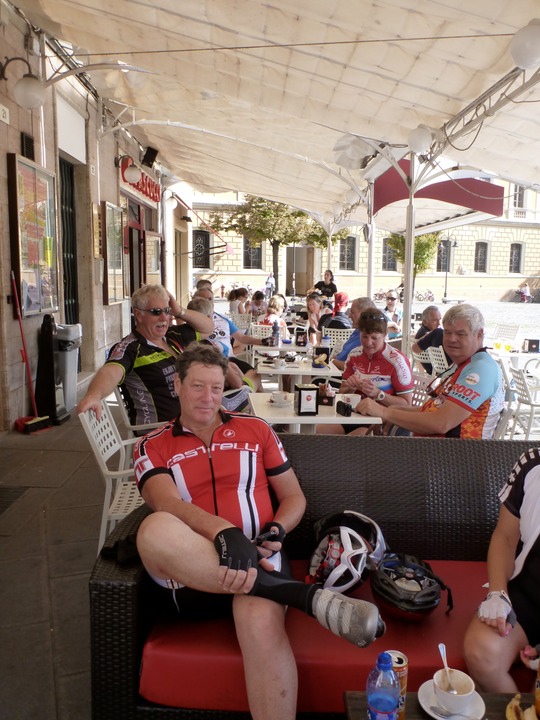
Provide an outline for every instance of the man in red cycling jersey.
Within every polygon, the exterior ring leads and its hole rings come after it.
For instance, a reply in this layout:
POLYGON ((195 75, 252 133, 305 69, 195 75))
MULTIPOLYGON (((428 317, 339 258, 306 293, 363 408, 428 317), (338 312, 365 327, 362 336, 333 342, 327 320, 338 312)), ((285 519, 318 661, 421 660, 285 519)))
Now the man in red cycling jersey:
POLYGON ((179 417, 139 440, 134 457, 136 479, 143 498, 153 511, 140 526, 136 542, 144 565, 156 583, 162 586, 169 602, 174 598, 180 613, 189 614, 189 603, 212 602, 213 613, 225 602, 231 608, 243 658, 247 693, 252 716, 262 720, 293 720, 296 716, 297 679, 296 662, 284 627, 285 605, 291 605, 316 618, 323 626, 363 648, 385 630, 375 605, 291 579, 281 547, 286 534, 299 523, 305 508, 305 497, 277 436, 265 421, 253 416, 224 412, 220 406, 228 360, 215 347, 194 342, 177 358, 174 382, 181 408, 179 417), (272 537, 265 539, 258 536, 271 532, 272 537), (278 504, 273 508, 271 490, 278 504))

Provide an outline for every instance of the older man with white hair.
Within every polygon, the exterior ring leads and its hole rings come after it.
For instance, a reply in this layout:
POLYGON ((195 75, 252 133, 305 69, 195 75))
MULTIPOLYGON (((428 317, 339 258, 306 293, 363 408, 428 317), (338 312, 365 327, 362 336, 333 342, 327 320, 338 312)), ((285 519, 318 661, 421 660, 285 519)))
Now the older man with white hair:
POLYGON ((483 346, 484 334, 484 319, 479 309, 467 304, 460 304, 449 309, 443 317, 443 347, 454 363, 428 387, 429 398, 421 408, 396 406, 386 407, 368 398, 360 401, 355 410, 361 414, 377 416, 388 422, 411 431, 416 435, 432 435, 436 436, 481 439, 488 439, 492 437, 504 405, 504 393, 500 368, 483 346))

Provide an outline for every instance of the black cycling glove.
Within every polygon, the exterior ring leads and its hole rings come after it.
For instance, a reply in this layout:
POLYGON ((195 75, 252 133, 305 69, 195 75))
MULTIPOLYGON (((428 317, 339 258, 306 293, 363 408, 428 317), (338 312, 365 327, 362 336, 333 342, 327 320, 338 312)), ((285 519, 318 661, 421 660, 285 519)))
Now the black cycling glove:
POLYGON ((242 570, 247 571, 252 567, 258 567, 259 554, 256 547, 244 534, 240 528, 232 527, 219 532, 214 539, 214 544, 219 556, 219 564, 234 570, 242 570))
POLYGON ((286 534, 285 530, 281 524, 275 521, 268 522, 262 527, 260 535, 268 534, 274 527, 278 528, 278 532, 277 536, 270 538, 266 538, 272 542, 278 542, 283 544, 286 534))

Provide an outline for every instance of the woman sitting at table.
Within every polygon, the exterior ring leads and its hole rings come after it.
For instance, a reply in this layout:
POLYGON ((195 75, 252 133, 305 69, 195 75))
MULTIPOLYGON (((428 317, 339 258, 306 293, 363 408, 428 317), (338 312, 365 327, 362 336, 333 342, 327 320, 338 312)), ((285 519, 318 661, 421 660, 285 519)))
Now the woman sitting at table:
POLYGON ((243 314, 248 313, 250 308, 249 293, 247 289, 243 287, 231 290, 228 296, 229 304, 229 313, 243 314))
POLYGON ((267 303, 265 298, 265 294, 260 290, 254 293, 251 300, 250 311, 251 315, 255 318, 265 315, 267 311, 267 303))
POLYGON ((332 309, 323 307, 323 298, 319 293, 315 292, 307 295, 306 302, 308 314, 307 328, 310 341, 312 344, 316 344, 317 333, 319 328, 319 323, 322 317, 326 314, 332 315, 332 309))
POLYGON ((273 295, 268 302, 266 314, 263 319, 259 321, 259 324, 273 326, 277 319, 279 325, 281 338, 289 338, 289 333, 285 319, 282 317, 285 307, 283 298, 279 295, 273 295))
MULTIPOLYGON (((399 351, 386 343, 387 327, 387 319, 381 310, 374 308, 361 313, 358 325, 362 345, 352 350, 345 362, 342 384, 339 389, 340 393, 353 393, 364 397, 368 397, 385 406, 398 405, 407 406, 411 404, 413 388, 413 378, 408 358, 399 351)), ((318 425, 316 432, 322 434, 338 434, 367 435, 371 428, 362 425, 344 425, 337 423, 333 425, 318 425)), ((388 432, 389 427, 385 423, 382 427, 383 435, 388 432)))

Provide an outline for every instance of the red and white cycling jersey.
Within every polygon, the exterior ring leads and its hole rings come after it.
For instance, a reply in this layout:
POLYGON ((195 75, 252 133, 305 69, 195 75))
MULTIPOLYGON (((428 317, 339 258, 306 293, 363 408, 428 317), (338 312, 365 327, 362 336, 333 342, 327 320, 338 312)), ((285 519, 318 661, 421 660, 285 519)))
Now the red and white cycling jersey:
POLYGON ((282 474, 291 467, 279 439, 266 422, 256 417, 221 412, 223 423, 214 431, 211 444, 207 447, 197 436, 180 426, 177 420, 166 424, 141 439, 135 447, 134 456, 135 476, 140 490, 156 474, 168 474, 176 485, 181 498, 212 514, 228 520, 243 531, 248 538, 254 539, 262 527, 274 517, 268 477, 282 474))
POLYGON ((386 343, 382 350, 373 354, 371 360, 361 346, 353 349, 346 360, 343 375, 343 382, 357 371, 379 388, 389 395, 399 395, 411 393, 413 389, 413 380, 410 365, 407 357, 397 350, 386 343))

